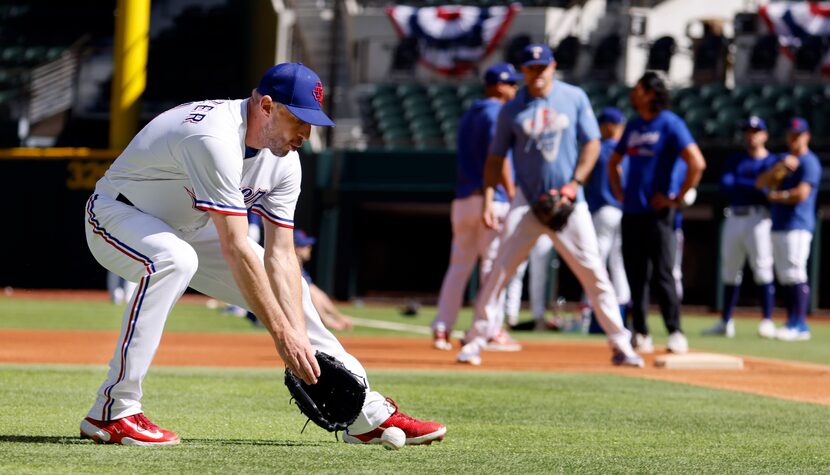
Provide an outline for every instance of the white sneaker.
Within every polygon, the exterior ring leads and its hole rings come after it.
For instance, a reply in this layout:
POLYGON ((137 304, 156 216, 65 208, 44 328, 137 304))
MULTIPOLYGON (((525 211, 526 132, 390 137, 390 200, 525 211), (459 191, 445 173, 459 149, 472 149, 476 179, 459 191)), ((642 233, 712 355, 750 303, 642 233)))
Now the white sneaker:
POLYGON ((652 339, 650 335, 646 335, 638 333, 635 333, 632 345, 637 352, 641 354, 649 354, 654 353, 654 348, 652 339))
POLYGON ((688 341, 684 334, 679 331, 675 331, 669 335, 667 345, 667 350, 675 354, 686 354, 688 351, 688 341))
POLYGON ((472 342, 465 344, 458 353, 456 358, 457 362, 470 365, 477 366, 481 365, 480 346, 476 341, 472 341, 472 342))
POLYGON ((704 330, 703 330, 702 334, 707 336, 722 335, 728 338, 735 338, 735 329, 734 320, 730 319, 727 323, 720 319, 716 324, 704 330))
POLYGON ((774 323, 771 319, 763 318, 759 324, 758 329, 758 333, 760 337, 770 339, 774 339, 776 336, 776 329, 774 323))
POLYGON ((512 338, 503 328, 496 336, 488 340, 486 344, 482 349, 486 351, 503 352, 517 352, 522 350, 522 345, 512 338))
POLYGON ((437 330, 433 330, 433 348, 444 351, 448 351, 452 350, 452 345, 448 337, 448 332, 445 330, 435 329, 437 330))
POLYGON ((776 339, 784 341, 807 341, 811 339, 811 335, 809 330, 800 330, 799 328, 782 326, 776 330, 776 339))

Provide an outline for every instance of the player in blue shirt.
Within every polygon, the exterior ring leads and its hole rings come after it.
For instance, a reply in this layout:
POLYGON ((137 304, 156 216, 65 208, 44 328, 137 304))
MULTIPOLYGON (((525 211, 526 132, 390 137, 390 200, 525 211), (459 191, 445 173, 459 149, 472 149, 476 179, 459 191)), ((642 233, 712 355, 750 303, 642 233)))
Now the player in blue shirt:
POLYGON ((632 350, 629 331, 623 326, 615 294, 597 248, 596 237, 581 186, 590 174, 599 154, 599 129, 588 98, 582 89, 554 79, 555 64, 551 50, 546 45, 532 44, 524 48, 522 66, 526 86, 520 89, 515 98, 504 105, 498 116, 497 126, 485 167, 483 220, 491 229, 499 226, 493 208, 495 191, 507 153, 512 150, 517 190, 503 230, 501 247, 477 300, 473 325, 457 358, 459 362, 477 365, 481 363, 480 350, 501 328, 502 291, 520 263, 525 259, 538 237, 545 233, 551 238, 558 253, 576 275, 594 306, 594 310, 609 339, 613 352, 612 363, 643 367, 643 359, 632 350), (554 189, 575 203, 575 209, 562 229, 554 231, 538 219, 530 210, 530 203, 554 189))
MULTIPOLYGON (((489 273, 499 245, 499 233, 497 229, 485 227, 481 219, 481 211, 483 204, 483 170, 490 143, 494 134, 497 116, 503 103, 515 97, 519 77, 512 64, 501 63, 491 66, 484 74, 485 98, 474 102, 472 106, 461 118, 458 131, 456 196, 451 205, 451 218, 453 234, 450 262, 440 289, 437 314, 432 324, 434 349, 452 350, 449 336, 457 320, 467 283, 477 259, 481 258, 480 275, 482 283, 489 273)), ((510 161, 506 160, 500 172, 499 182, 507 185, 507 190, 500 185, 495 187, 493 199, 498 222, 503 221, 509 208, 509 198, 514 194, 510 161)))
POLYGON ((810 289, 807 276, 807 266, 816 218, 816 202, 821 174, 821 164, 816 155, 809 149, 810 131, 808 122, 802 118, 792 118, 787 131, 788 154, 783 154, 778 162, 757 178, 755 186, 767 192, 772 222, 772 245, 775 274, 780 284, 785 288, 788 314, 787 323, 776 331, 776 338, 787 341, 802 341, 810 339, 810 331, 806 321, 810 298, 810 289))
POLYGON ((758 328, 759 336, 766 338, 775 338, 775 327, 772 321, 775 292, 773 281, 773 258, 770 232, 772 224, 767 199, 764 193, 754 187, 758 176, 772 165, 777 158, 766 147, 768 136, 765 120, 753 115, 744 123, 744 136, 745 150, 729 158, 725 165, 720 184, 721 191, 727 196, 728 205, 724 212, 725 216, 721 238, 721 278, 723 282, 723 307, 721 319, 713 326, 703 331, 704 335, 724 335, 729 338, 736 336, 732 314, 738 299, 744 263, 748 262, 760 291, 762 313, 763 317, 758 328))
POLYGON ((622 138, 609 161, 609 180, 615 195, 623 206, 622 233, 625 268, 632 294, 632 317, 635 334, 635 347, 641 352, 654 352, 653 345, 646 322, 649 284, 654 273, 657 298, 669 336, 667 347, 671 352, 682 353, 688 352, 688 342, 681 329, 679 303, 672 273, 675 253, 674 218, 675 210, 682 207, 688 191, 698 184, 705 166, 703 156, 682 119, 669 110, 670 94, 663 80, 655 72, 646 72, 631 91, 630 98, 638 116, 628 122, 622 138), (671 197, 671 178, 678 156, 687 163, 688 169, 685 178, 676 195, 671 197), (624 190, 621 183, 619 166, 625 156, 629 166, 624 190))
MULTIPOLYGON (((621 224, 622 215, 621 204, 612 193, 608 179, 608 162, 622 135, 625 125, 625 116, 618 108, 608 107, 600 112, 598 119, 601 135, 601 146, 598 160, 585 187, 585 196, 596 233, 600 259, 607 267, 618 301, 622 318, 626 319, 627 307, 630 301, 630 292, 622 258, 622 247, 621 224)), ((591 329, 592 333, 600 329, 595 318, 592 314, 591 329)), ((627 162, 622 163, 626 168, 627 162)))

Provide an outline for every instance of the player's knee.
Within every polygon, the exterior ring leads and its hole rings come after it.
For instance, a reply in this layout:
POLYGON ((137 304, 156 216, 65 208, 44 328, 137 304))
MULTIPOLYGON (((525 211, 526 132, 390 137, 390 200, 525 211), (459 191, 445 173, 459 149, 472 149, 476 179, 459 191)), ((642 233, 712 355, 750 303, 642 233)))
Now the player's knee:
POLYGON ((171 267, 178 273, 192 277, 196 272, 198 268, 198 256, 195 250, 189 245, 183 243, 172 251, 169 260, 171 267))

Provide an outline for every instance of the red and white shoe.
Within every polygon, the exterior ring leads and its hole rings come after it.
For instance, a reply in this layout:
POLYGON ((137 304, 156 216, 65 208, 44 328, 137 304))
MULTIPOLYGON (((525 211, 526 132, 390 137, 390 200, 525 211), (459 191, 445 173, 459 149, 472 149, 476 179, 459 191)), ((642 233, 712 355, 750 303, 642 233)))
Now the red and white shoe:
POLYGON ((445 330, 435 329, 437 330, 433 330, 433 348, 444 351, 448 351, 452 350, 452 345, 449 339, 448 332, 445 330))
POLYGON ((82 439, 89 439, 101 444, 116 444, 136 446, 168 446, 180 444, 180 438, 176 433, 160 428, 149 420, 144 414, 140 413, 112 421, 99 421, 87 417, 80 423, 80 435, 82 439))
POLYGON ((430 444, 434 441, 442 441, 447 430, 445 426, 439 423, 426 421, 421 421, 411 417, 399 411, 395 402, 391 398, 386 398, 387 402, 395 407, 395 412, 377 428, 369 432, 362 434, 349 434, 347 430, 343 436, 344 442, 354 444, 380 444, 382 435, 384 430, 389 427, 396 427, 400 429, 406 434, 406 445, 426 445, 430 444))

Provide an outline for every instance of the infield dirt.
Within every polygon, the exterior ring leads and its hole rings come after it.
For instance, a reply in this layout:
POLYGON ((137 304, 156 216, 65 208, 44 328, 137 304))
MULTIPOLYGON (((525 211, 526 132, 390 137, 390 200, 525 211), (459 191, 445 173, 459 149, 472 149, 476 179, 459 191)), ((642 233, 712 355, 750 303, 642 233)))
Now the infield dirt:
MULTIPOLYGON (((646 356, 646 369, 620 368, 610 365, 610 352, 604 343, 578 342, 523 342, 524 350, 516 353, 485 353, 483 366, 476 368, 458 364, 454 360, 455 352, 433 350, 426 338, 363 337, 339 336, 342 344, 368 368, 401 369, 434 369, 448 371, 539 371, 613 374, 674 382, 749 393, 796 401, 830 405, 830 366, 750 357, 744 357, 744 370, 670 370, 655 368, 653 356, 646 356)), ((215 367, 275 367, 282 366, 269 336, 256 334, 171 333, 164 335, 153 365, 215 367)), ((0 330, 0 363, 33 364, 106 364, 112 355, 118 333, 106 331, 7 330, 0 330)))

